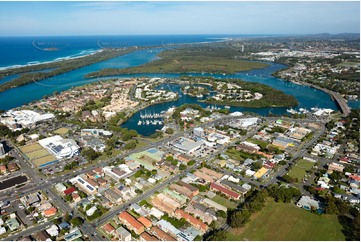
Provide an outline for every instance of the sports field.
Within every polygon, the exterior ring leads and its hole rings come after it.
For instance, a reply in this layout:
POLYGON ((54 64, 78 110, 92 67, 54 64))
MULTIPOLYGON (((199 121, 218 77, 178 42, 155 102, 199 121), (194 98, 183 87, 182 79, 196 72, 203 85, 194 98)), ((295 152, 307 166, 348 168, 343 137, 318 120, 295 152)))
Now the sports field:
POLYGON ((294 205, 274 202, 273 200, 269 200, 266 204, 266 207, 260 212, 252 216, 250 221, 244 228, 238 229, 232 229, 228 231, 228 236, 226 240, 272 240, 277 241, 281 240, 286 241, 295 241, 330 240, 336 241, 345 240, 345 238, 342 232, 342 227, 339 223, 336 215, 317 215, 303 209, 295 207, 294 205))
POLYGON ((63 135, 68 133, 69 131, 69 129, 67 128, 60 128, 54 131, 55 134, 63 135))
POLYGON ((298 182, 302 182, 302 180, 307 173, 305 172, 308 170, 310 170, 315 163, 313 163, 313 162, 301 159, 302 160, 297 161, 295 165, 291 170, 288 175, 294 178, 297 178, 298 180, 298 182))
POLYGON ((56 160, 56 157, 55 157, 47 151, 47 150, 37 143, 35 143, 33 144, 27 145, 19 148, 24 155, 37 167, 39 167, 45 164, 56 160))

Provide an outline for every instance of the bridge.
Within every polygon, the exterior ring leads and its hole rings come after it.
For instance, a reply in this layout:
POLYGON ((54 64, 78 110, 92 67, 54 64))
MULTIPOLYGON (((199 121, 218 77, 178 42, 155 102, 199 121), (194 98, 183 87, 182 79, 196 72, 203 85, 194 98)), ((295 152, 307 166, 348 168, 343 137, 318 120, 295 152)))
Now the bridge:
POLYGON ((347 116, 351 113, 351 109, 348 105, 346 99, 343 98, 339 93, 317 86, 316 85, 301 81, 296 81, 299 83, 303 85, 305 85, 318 89, 327 93, 331 96, 332 99, 336 101, 341 110, 343 115, 341 116, 345 117, 347 116))

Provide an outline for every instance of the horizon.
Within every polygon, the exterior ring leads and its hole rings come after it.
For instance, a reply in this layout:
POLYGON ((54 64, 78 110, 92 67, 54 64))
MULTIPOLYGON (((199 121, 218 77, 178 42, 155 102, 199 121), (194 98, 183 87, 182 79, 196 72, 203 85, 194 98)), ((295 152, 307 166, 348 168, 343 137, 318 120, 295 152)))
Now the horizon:
POLYGON ((161 2, 119 1, 115 2, 95 1, 83 1, 81 2, 0 2, 0 36, 82 36, 147 35, 183 35, 200 34, 207 35, 238 34, 242 32, 248 35, 297 35, 327 33, 333 34, 338 33, 356 33, 360 31, 360 1, 337 2, 333 1, 309 2, 292 1, 282 2, 261 1, 199 2, 161 2))
POLYGON ((173 33, 165 34, 97 34, 93 34, 75 35, 71 34, 71 35, 20 35, 13 35, 1 36, 0 34, 0 38, 15 37, 88 37, 109 36, 115 37, 118 36, 199 36, 216 35, 223 36, 227 35, 232 36, 268 36, 266 37, 273 36, 307 36, 328 35, 332 35, 330 36, 347 34, 352 35, 360 35, 360 32, 350 32, 328 33, 323 33, 319 32, 321 33, 312 33, 296 34, 298 33, 292 34, 285 34, 281 33, 275 34, 234 34, 223 33, 211 34, 213 33, 205 34, 195 34, 179 33, 171 34, 173 33))

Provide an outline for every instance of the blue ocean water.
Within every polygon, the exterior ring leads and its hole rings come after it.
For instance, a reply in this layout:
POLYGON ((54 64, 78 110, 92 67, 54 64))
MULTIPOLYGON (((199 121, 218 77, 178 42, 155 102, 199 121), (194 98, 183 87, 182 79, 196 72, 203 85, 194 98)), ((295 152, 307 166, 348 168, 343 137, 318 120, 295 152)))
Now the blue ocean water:
POLYGON ((173 44, 190 43, 215 41, 230 37, 235 37, 241 35, 132 35, 128 36, 75 36, 27 37, 0 37, 0 69, 13 66, 34 64, 52 61, 81 56, 93 53, 102 48, 119 48, 133 46, 154 46, 167 45, 172 46, 173 44))

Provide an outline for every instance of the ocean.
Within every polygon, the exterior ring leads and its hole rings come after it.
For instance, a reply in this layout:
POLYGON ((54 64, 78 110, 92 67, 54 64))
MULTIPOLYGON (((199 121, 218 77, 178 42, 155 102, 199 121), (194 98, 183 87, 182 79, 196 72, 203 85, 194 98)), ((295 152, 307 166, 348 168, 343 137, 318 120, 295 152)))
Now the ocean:
POLYGON ((64 36, 40 37, 36 36, 32 37, 0 37, 0 70, 13 67, 36 64, 78 57, 91 54, 103 48, 120 48, 132 46, 162 46, 160 45, 171 46, 177 44, 209 42, 224 40, 226 38, 243 37, 247 35, 131 35, 129 36, 64 36))

